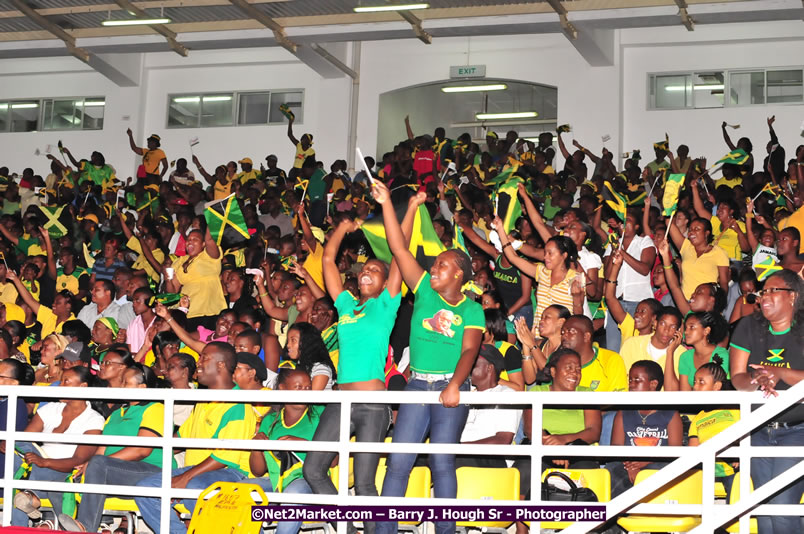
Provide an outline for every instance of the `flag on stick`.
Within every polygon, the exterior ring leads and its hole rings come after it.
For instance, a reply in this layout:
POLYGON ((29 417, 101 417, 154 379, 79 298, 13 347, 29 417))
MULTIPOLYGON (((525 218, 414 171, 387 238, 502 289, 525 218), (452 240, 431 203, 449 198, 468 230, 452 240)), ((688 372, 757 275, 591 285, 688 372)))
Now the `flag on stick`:
POLYGON ((755 266, 755 269, 757 273, 757 280, 761 282, 768 278, 772 273, 783 270, 782 266, 776 263, 776 259, 772 257, 768 257, 763 261, 755 266))
POLYGON ((670 174, 667 178, 662 200, 663 214, 664 217, 670 217, 677 209, 679 195, 684 183, 685 178, 685 174, 681 173, 677 174, 670 174))
POLYGON ((722 164, 727 164, 742 165, 746 163, 750 157, 744 150, 739 148, 732 151, 716 162, 715 165, 722 164))
POLYGON ((244 219, 238 202, 233 193, 226 198, 208 203, 206 204, 204 213, 211 236, 220 247, 225 240, 228 249, 234 244, 249 239, 254 230, 249 229, 244 219))
POLYGON ((607 181, 604 184, 602 195, 604 200, 608 206, 612 209, 619 220, 624 223, 626 218, 627 204, 625 197, 617 192, 615 190, 611 182, 607 181))

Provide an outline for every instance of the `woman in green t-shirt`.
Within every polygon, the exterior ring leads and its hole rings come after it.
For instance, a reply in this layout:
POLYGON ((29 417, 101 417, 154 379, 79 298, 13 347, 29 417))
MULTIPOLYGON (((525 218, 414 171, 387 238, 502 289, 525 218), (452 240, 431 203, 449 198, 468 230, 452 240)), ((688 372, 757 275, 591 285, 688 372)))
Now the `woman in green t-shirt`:
MULTIPOLYGON (((382 391, 386 389, 385 370, 390 335, 396 321, 397 311, 401 301, 401 275, 394 261, 390 267, 377 259, 366 260, 358 276, 359 298, 344 288, 336 261, 338 251, 345 235, 358 229, 360 223, 345 220, 337 227, 323 251, 322 265, 325 284, 339 316, 337 325, 339 350, 337 377, 339 390, 382 391)), ((358 442, 383 442, 390 424, 391 412, 389 405, 356 403, 351 406, 350 429, 358 442)), ((336 452, 310 452, 304 466, 304 476, 315 493, 335 495, 337 491, 327 473, 336 452)), ((357 495, 378 496, 375 479, 380 453, 358 453, 354 455, 355 490, 357 495)), ((337 441, 339 435, 341 407, 337 402, 326 406, 314 438, 317 441, 337 441)), ((370 534, 374 531, 374 524, 367 521, 365 531, 370 534)))
MULTIPOLYGON (((448 250, 439 254, 429 272, 425 272, 408 249, 386 186, 376 181, 372 193, 383 208, 383 219, 389 247, 405 281, 415 296, 410 333, 410 358, 411 378, 406 387, 406 391, 440 391, 440 404, 401 404, 394 428, 394 442, 421 443, 429 435, 431 443, 458 443, 468 414, 468 406, 460 404, 460 391, 469 391, 469 376, 479 351, 485 326, 485 319, 481 304, 465 298, 462 286, 472 279, 471 258, 459 249, 448 250)), ((403 497, 417 454, 392 453, 389 458, 381 496, 403 497)), ((455 456, 451 454, 436 454, 429 457, 434 482, 435 498, 456 498, 457 482, 455 470, 455 456)), ((413 216, 427 197, 422 191, 409 201, 408 212, 413 216)), ((452 534, 455 530, 455 522, 436 522, 436 534, 452 534)), ((377 533, 388 534, 397 532, 397 523, 384 522, 377 525, 377 533)))
MULTIPOLYGON (((84 482, 88 484, 118 484, 135 485, 139 480, 162 471, 162 450, 158 448, 130 446, 111 446, 99 447, 95 455, 86 463, 78 468, 84 472, 84 482)), ((104 425, 103 434, 120 436, 161 437, 164 427, 164 404, 152 401, 131 401, 111 414, 104 425)), ((103 504, 108 495, 93 493, 83 493, 76 520, 65 514, 59 515, 59 522, 62 527, 71 531, 97 532, 102 519, 103 504)), ((124 371, 123 388, 158 388, 158 380, 152 369, 137 362, 124 371)))
MULTIPOLYGON (((254 450, 250 453, 249 467, 253 475, 258 478, 251 480, 268 492, 309 494, 313 492, 301 474, 305 459, 312 453, 287 451, 254 450)), ((321 414, 321 407, 304 404, 285 404, 280 409, 269 412, 263 419, 253 440, 282 440, 311 441, 319 423, 321 414)), ((278 374, 278 390, 311 391, 312 382, 308 373, 300 369, 282 368, 278 374)), ((284 521, 277 524, 276 534, 297 534, 302 522, 284 521)))
MULTIPOLYGON (((713 361, 717 355, 728 379, 729 355, 728 350, 717 345, 728 335, 728 323, 720 314, 711 312, 692 312, 685 317, 684 341, 686 345, 694 347, 685 351, 679 356, 678 371, 677 377, 671 359, 665 361, 665 391, 693 391, 695 371, 705 364, 713 361)), ((667 358, 672 358, 669 349, 667 358)))

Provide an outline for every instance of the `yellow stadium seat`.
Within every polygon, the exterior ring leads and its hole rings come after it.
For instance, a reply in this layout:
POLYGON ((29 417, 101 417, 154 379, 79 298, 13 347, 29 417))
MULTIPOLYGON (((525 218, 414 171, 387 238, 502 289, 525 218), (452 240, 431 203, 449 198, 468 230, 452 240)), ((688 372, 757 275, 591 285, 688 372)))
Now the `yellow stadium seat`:
MULTIPOLYGON (((654 504, 702 504, 702 488, 703 476, 701 470, 694 470, 687 473, 666 485, 647 497, 640 502, 654 504)), ((635 514, 628 514, 618 520, 618 524, 623 528, 631 532, 686 532, 701 524, 700 516, 647 515, 635 514)), ((635 486, 655 474, 656 470, 644 469, 638 473, 635 482, 635 486)))
MULTIPOLYGON (((740 473, 738 470, 735 474, 729 499, 729 504, 734 504, 740 500, 740 473)), ((756 517, 751 517, 750 520, 749 530, 750 534, 758 534, 758 526, 756 517)), ((739 533, 739 521, 734 521, 726 527, 727 532, 734 533, 739 533)), ((750 492, 754 490, 753 484, 752 480, 749 479, 750 492)))
MULTIPOLYGON (((457 499, 511 500, 519 500, 520 482, 520 474, 516 468, 495 468, 461 467, 456 470, 457 480, 457 499)), ((490 529, 504 529, 511 525, 512 521, 489 521, 487 522, 458 522, 456 526, 490 529)))
POLYGON ((188 528, 188 534, 218 534, 222 532, 236 532, 240 534, 260 534, 262 527, 262 523, 251 520, 251 507, 255 505, 268 505, 268 500, 262 488, 254 484, 242 483, 217 482, 204 490, 199 497, 188 528))
MULTIPOLYGON (((559 471, 566 474, 574 480, 579 480, 581 476, 586 482, 586 486, 594 492, 598 498, 598 502, 607 502, 611 500, 611 485, 610 472, 605 469, 551 469, 544 470, 542 477, 542 483, 548 474, 555 471, 559 471)), ((541 522, 539 528, 546 529, 554 529, 558 530, 566 528, 573 523, 569 522, 541 522)))
MULTIPOLYGON (((429 498, 431 493, 431 474, 430 469, 426 466, 417 466, 412 469, 410 475, 405 495, 408 498, 429 498)), ((376 473, 375 481, 378 492, 381 494, 384 480, 387 468, 387 460, 381 457, 376 473)))
POLYGON ((720 482, 716 482, 715 485, 715 498, 718 499, 724 499, 728 497, 727 492, 726 494, 725 486, 720 482))
POLYGON ((103 515, 114 516, 121 516, 127 518, 127 534, 132 534, 137 531, 137 522, 140 515, 139 511, 134 500, 125 498, 109 497, 104 502, 104 508, 103 515))

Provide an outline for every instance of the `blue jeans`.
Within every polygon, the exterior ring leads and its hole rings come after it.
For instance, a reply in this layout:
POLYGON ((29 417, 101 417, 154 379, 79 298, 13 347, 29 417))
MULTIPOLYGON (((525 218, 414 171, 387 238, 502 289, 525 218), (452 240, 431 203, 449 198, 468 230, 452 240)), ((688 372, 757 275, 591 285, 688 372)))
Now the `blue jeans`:
MULTIPOLYGON (((282 493, 305 494, 313 494, 312 490, 303 477, 294 480, 286 487, 282 491, 282 493)), ((301 521, 285 521, 278 522, 275 534, 297 534, 302 525, 301 521)), ((255 484, 261 487, 265 492, 273 492, 273 485, 268 477, 262 477, 260 478, 246 480, 246 482, 255 484)), ((297 506, 299 505, 287 504, 284 506, 297 506)))
MULTIPOLYGON (((408 443, 423 443, 429 433, 430 443, 458 443, 470 408, 466 404, 453 408, 447 408, 440 404, 402 404, 399 409, 393 436, 393 442, 408 443)), ((389 456, 387 470, 383 485, 382 496, 401 497, 405 495, 411 470, 416 460, 417 454, 411 453, 393 453, 389 456)), ((429 456, 429 461, 434 483, 434 493, 436 498, 455 498, 457 494, 457 482, 455 470, 455 454, 434 454, 429 456)), ((406 391, 443 391, 448 384, 446 380, 431 382, 419 379, 411 379, 406 386, 406 391)), ((376 530, 377 534, 397 534, 397 522, 378 522, 376 530)), ((454 534, 456 526, 454 522, 435 522, 436 534, 454 534)), ((470 383, 467 379, 460 387, 460 391, 469 391, 470 383)))
MULTIPOLYGON (((161 467, 140 461, 128 461, 106 456, 94 456, 89 461, 86 468, 84 482, 90 484, 117 484, 134 485, 147 476, 161 473, 161 467)), ((81 502, 78 511, 77 520, 90 532, 96 532, 101 522, 105 500, 108 496, 103 494, 91 493, 83 493, 81 502)), ((132 497, 120 497, 129 500, 132 497)))
MULTIPOLYGON (((777 428, 763 427, 754 432, 751 437, 752 446, 804 446, 804 421, 794 426, 777 428)), ((753 458, 751 465, 751 475, 756 489, 777 476, 793 468, 802 458, 789 457, 791 458, 753 458)), ((794 532, 801 532, 804 527, 804 522, 800 516, 757 516, 758 528, 760 533, 787 534, 794 532)), ((769 500, 768 504, 798 504, 804 490, 804 479, 799 479, 769 500)))
MULTIPOLYGON (((187 484, 186 489, 204 489, 217 482, 239 482, 246 478, 241 472, 230 468, 223 468, 197 475, 187 484)), ((160 532, 160 499, 152 497, 135 497, 135 501, 146 524, 155 532, 160 532)), ((184 524, 172 510, 169 515, 170 519, 169 534, 185 534, 187 530, 184 524)), ((160 472, 140 480, 136 485, 140 487, 161 487, 162 474, 160 472)), ((196 503, 196 499, 183 499, 180 501, 188 510, 193 511, 196 503)), ((192 469, 192 466, 174 469, 172 473, 174 477, 192 469)))
MULTIPOLYGON (((606 340, 606 348, 615 352, 619 352, 621 344, 621 335, 618 324, 611 315, 611 313, 607 311, 607 319, 605 328, 606 340)), ((620 300, 620 302, 625 312, 626 312, 633 316, 639 303, 636 301, 630 301, 620 300)), ((627 368, 625 372, 629 372, 627 368)))

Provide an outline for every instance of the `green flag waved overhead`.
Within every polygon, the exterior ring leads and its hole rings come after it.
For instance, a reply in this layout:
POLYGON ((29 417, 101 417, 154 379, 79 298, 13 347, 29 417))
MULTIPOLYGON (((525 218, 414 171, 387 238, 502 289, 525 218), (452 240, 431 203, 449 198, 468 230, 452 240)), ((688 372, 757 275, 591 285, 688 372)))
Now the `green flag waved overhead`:
POLYGON ((750 157, 744 150, 739 148, 732 151, 716 162, 716 164, 727 164, 742 165, 746 163, 750 157))
MULTIPOLYGON (((429 213, 424 205, 420 205, 415 216, 411 237, 408 249, 422 267, 428 269, 433 265, 436 256, 446 249, 436 233, 429 213)), ((373 251, 376 258, 389 264, 393 258, 387 240, 382 217, 375 217, 361 225, 361 229, 366 237, 373 251)), ((405 212, 406 206, 401 204, 396 208, 398 220, 402 219, 405 212)))
POLYGON ((62 237, 68 234, 66 223, 63 219, 64 211, 65 206, 55 207, 50 207, 38 206, 46 218, 47 220, 43 225, 43 229, 47 230, 50 236, 56 238, 62 237))
POLYGON ((488 187, 495 187, 499 185, 504 183, 513 177, 518 167, 510 166, 495 176, 488 180, 484 182, 484 185, 488 187))
POLYGON ((521 178, 517 177, 513 177, 498 187, 493 198, 496 214, 503 221, 503 225, 506 233, 510 233, 515 227, 516 222, 522 214, 521 204, 518 195, 518 187, 520 183, 523 183, 521 178))
POLYGON ((627 208, 627 202, 624 196, 617 192, 615 190, 611 182, 606 181, 603 188, 602 195, 605 202, 614 212, 615 216, 622 222, 625 223, 627 208))
POLYGON ((243 216, 238 202, 233 193, 226 198, 208 203, 204 212, 210 234, 215 241, 220 247, 223 242, 226 242, 228 248, 237 243, 249 239, 252 232, 248 227, 243 216))
POLYGON ((662 200, 663 214, 664 217, 669 217, 673 215, 677 209, 679 196, 680 192, 683 187, 686 174, 680 173, 678 174, 671 174, 667 176, 664 192, 662 200))

